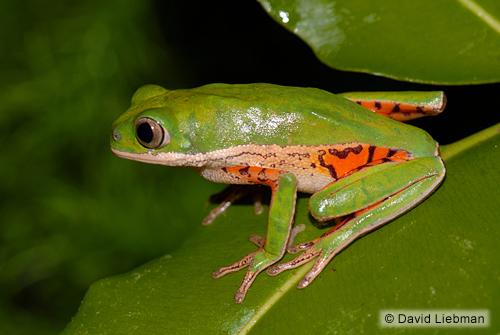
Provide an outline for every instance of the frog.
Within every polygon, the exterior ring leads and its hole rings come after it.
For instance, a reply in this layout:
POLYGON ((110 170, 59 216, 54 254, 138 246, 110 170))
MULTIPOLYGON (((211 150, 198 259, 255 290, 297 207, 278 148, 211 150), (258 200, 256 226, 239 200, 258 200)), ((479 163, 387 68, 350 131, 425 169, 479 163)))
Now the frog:
MULTIPOLYGON (((257 249, 230 265, 221 267, 211 274, 215 279, 246 268, 246 273, 234 297, 234 303, 241 303, 258 275, 265 270, 271 277, 314 261, 312 268, 298 282, 297 287, 302 290, 312 283, 336 255, 358 238, 380 227, 414 208, 436 190, 445 177, 446 168, 439 154, 439 144, 424 130, 401 122, 423 116, 440 114, 447 103, 443 92, 361 92, 334 94, 317 88, 283 86, 272 84, 256 83, 252 84, 210 84, 195 88, 171 90, 155 85, 147 85, 138 89, 132 97, 130 108, 113 123, 110 141, 112 152, 119 157, 152 164, 189 167, 210 181, 235 185, 243 189, 252 185, 265 185, 271 189, 266 237, 250 234, 250 241, 256 244, 257 249), (293 226, 298 192, 310 194, 308 207, 313 218, 319 222, 331 222, 331 228, 313 240, 293 245, 294 238, 304 229, 303 225, 293 226), (298 255, 289 262, 278 263, 287 252, 298 255)), ((232 191, 224 202, 208 215, 203 224, 211 224, 237 198, 240 191, 232 191)))

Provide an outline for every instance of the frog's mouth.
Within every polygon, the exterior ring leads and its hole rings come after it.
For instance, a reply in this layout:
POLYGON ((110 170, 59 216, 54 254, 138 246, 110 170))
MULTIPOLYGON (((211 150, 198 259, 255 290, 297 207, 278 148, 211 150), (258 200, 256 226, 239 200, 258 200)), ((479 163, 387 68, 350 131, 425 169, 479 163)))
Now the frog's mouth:
POLYGON ((118 157, 127 159, 151 164, 155 164, 171 166, 204 166, 207 161, 206 155, 201 153, 193 154, 187 154, 172 152, 160 152, 152 150, 142 153, 134 153, 123 151, 111 147, 112 152, 118 157))

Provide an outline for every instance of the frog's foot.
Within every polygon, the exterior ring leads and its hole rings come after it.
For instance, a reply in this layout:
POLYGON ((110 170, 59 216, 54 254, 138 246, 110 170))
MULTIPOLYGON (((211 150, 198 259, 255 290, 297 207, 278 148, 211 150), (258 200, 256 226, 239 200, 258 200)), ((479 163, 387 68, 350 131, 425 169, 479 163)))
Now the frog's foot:
MULTIPOLYGON (((250 266, 240 286, 235 295, 234 300, 237 303, 241 303, 244 299, 246 293, 259 273, 271 265, 278 261, 280 257, 273 256, 265 252, 264 249, 266 239, 256 234, 251 234, 248 239, 258 246, 258 250, 245 256, 245 257, 231 265, 230 266, 222 267, 212 273, 212 277, 216 279, 233 272, 236 272, 248 266, 250 266), (264 264, 262 267, 255 271, 252 270, 253 261, 257 258, 259 263, 264 264)), ((295 237, 306 228, 304 224, 301 224, 291 229, 289 247, 290 247, 295 237)))
MULTIPOLYGON (((314 248, 310 248, 300 255, 291 261, 273 266, 268 268, 267 273, 271 276, 275 276, 284 271, 298 267, 306 263, 319 256, 322 252, 322 250, 315 250, 314 248)), ((307 287, 323 270, 326 267, 333 256, 326 258, 319 257, 316 261, 312 269, 301 279, 297 285, 297 288, 302 289, 307 287)))
POLYGON ((333 251, 323 256, 324 250, 321 246, 318 250, 315 246, 321 245, 321 238, 311 241, 294 247, 303 246, 307 250, 294 259, 288 262, 275 265, 268 268, 267 271, 268 275, 275 276, 284 271, 298 267, 310 261, 319 256, 312 268, 297 284, 297 288, 302 289, 306 288, 323 270, 337 253, 333 251))
POLYGON ((262 201, 262 197, 263 189, 258 185, 230 185, 221 192, 217 194, 212 195, 207 203, 207 206, 215 202, 221 201, 220 205, 209 213, 202 222, 204 226, 212 224, 215 219, 220 215, 224 213, 234 202, 246 196, 251 193, 253 197, 254 206, 254 210, 255 214, 260 215, 263 211, 262 201))
MULTIPOLYGON (((322 236, 311 241, 295 245, 292 246, 293 240, 291 240, 287 251, 292 254, 295 254, 302 251, 305 251, 294 259, 288 262, 271 266, 267 270, 268 275, 275 276, 284 271, 298 267, 320 256, 316 261, 313 267, 299 282, 296 286, 300 289, 306 288, 323 270, 333 257, 341 250, 337 248, 329 251, 324 247, 331 243, 331 236, 337 233, 338 234, 342 226, 343 226, 348 222, 350 218, 344 220, 338 221, 339 223, 322 236)), ((299 233, 297 232, 294 237, 299 233)))
MULTIPOLYGON (((278 256, 267 253, 264 249, 264 247, 260 247, 258 250, 247 255, 240 260, 229 266, 222 267, 212 273, 212 278, 216 279, 230 273, 238 271, 248 266, 248 269, 234 297, 234 303, 241 303, 244 299, 247 292, 258 275, 260 273, 268 267, 277 262, 283 255, 278 256)), ((254 243, 265 243, 266 240, 256 235, 257 239, 254 243)))

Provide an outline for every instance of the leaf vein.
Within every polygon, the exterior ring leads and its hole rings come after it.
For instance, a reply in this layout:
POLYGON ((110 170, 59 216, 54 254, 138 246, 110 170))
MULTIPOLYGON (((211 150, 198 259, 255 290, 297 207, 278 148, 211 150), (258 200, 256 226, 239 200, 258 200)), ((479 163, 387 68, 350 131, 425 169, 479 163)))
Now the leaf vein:
POLYGON ((498 33, 500 34, 500 22, 491 15, 474 1, 472 0, 457 0, 461 3, 468 9, 476 15, 498 33))

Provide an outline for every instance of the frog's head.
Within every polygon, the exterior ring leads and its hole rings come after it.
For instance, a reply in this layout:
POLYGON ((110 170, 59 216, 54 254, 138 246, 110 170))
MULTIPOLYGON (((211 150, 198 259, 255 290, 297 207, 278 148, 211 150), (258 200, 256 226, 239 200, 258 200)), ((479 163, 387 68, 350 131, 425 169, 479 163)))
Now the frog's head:
POLYGON ((175 113, 171 112, 165 102, 170 91, 159 86, 153 85, 146 85, 137 90, 132 99, 130 108, 113 123, 110 142, 113 153, 120 157, 153 163, 165 164, 167 162, 159 162, 157 156, 161 153, 185 153, 190 146, 189 142, 179 131, 178 122, 175 113))

